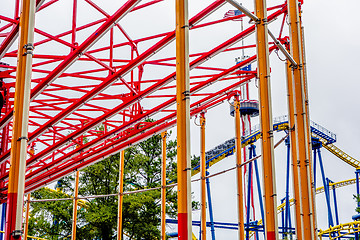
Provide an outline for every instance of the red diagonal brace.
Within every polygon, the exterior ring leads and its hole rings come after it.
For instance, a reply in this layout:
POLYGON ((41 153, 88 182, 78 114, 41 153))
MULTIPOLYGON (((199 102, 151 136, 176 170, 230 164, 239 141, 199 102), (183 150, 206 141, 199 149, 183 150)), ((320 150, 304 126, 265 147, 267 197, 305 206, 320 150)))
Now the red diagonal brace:
MULTIPOLYGON (((47 77, 32 90, 31 95, 31 101, 37 96, 58 77, 67 69, 83 54, 100 39, 103 35, 109 31, 112 26, 116 23, 123 17, 141 1, 139 0, 128 0, 121 8, 110 17, 89 37, 77 48, 72 52, 53 70, 49 73, 47 77)), ((8 121, 4 121, 7 119, 12 118, 12 111, 9 111, 0 121, 0 129, 4 127, 8 121)), ((7 44, 2 50, 0 47, 0 52, 8 49, 7 44)), ((12 41, 15 41, 16 38, 13 38, 12 41)))
MULTIPOLYGON (((122 77, 138 66, 161 49, 167 45, 173 40, 175 39, 175 30, 166 36, 152 47, 130 62, 114 74, 108 77, 99 85, 86 94, 77 101, 58 114, 52 119, 29 135, 29 142, 33 141, 46 131, 49 127, 53 126, 62 120, 95 96, 100 92, 105 89, 113 83, 120 77, 122 77)), ((129 100, 118 107, 118 111, 113 113, 114 114, 123 109, 130 106, 158 89, 175 78, 175 73, 168 78, 159 83, 155 84, 139 94, 134 96, 129 100)), ((218 0, 199 13, 190 20, 191 25, 195 25, 199 21, 224 4, 224 0, 218 0)), ((65 139, 56 143, 49 149, 43 151, 38 155, 43 157, 45 156, 70 140, 76 138, 74 135, 83 134, 77 131, 71 134, 65 139)), ((85 132, 100 123, 108 117, 103 115, 101 121, 93 121, 82 128, 81 132, 85 132)), ((9 156, 9 151, 6 154, 1 156, 0 163, 7 159, 9 156)), ((56 68, 44 79, 50 79, 55 73, 56 68)), ((33 162, 30 158, 29 165, 33 162)), ((61 72, 56 71, 59 75, 61 72)), ((65 58, 64 62, 68 62, 65 58)), ((38 86, 33 90, 37 91, 36 89, 38 86)))

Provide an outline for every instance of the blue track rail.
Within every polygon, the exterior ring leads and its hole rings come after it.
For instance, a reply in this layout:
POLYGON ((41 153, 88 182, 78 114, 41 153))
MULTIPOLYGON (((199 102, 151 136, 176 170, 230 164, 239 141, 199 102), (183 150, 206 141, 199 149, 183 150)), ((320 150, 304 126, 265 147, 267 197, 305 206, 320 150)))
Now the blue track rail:
MULTIPOLYGON (((210 150, 205 153, 206 157, 206 164, 207 168, 227 157, 233 155, 235 151, 235 138, 232 138, 210 150)), ((327 144, 331 144, 336 142, 336 134, 328 130, 315 122, 311 121, 310 124, 311 132, 327 140, 327 144)), ((261 133, 258 125, 256 125, 250 132, 246 133, 242 140, 242 147, 254 143, 261 137, 261 133)), ((287 116, 282 116, 280 117, 274 118, 273 131, 286 131, 290 129, 287 116)), ((192 171, 192 175, 197 174, 200 170, 200 165, 194 167, 192 171)))

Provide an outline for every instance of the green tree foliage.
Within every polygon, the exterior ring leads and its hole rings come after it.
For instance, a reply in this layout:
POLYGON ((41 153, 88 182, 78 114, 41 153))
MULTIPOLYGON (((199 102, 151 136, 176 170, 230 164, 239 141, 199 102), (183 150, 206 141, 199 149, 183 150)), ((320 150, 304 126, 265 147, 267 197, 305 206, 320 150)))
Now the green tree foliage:
MULTIPOLYGON (((142 189, 160 187, 161 181, 161 135, 155 135, 145 141, 125 150, 124 192, 142 189)), ((159 229, 160 221, 160 190, 154 190, 134 194, 124 195, 123 210, 123 224, 124 234, 131 239, 160 239, 160 233, 159 229)), ((86 207, 82 207, 78 211, 77 239, 112 239, 116 236, 118 201, 118 196, 99 197, 86 199, 86 207)), ((31 217, 29 223, 29 234, 48 239, 65 239, 71 234, 72 214, 73 205, 71 201, 58 201, 54 202, 35 202, 31 204, 31 217)), ((79 191, 79 196, 103 195, 118 193, 119 169, 120 154, 116 154, 85 169, 80 172, 79 191)), ((66 198, 73 195, 73 177, 66 177, 61 182, 61 191, 55 191, 45 188, 36 191, 32 194, 32 198, 41 199, 66 198)), ((167 141, 167 176, 170 181, 176 181, 176 141, 167 141)), ((167 193, 167 213, 172 217, 176 216, 176 192, 168 188, 167 193)), ((195 156, 192 160, 192 165, 197 165, 199 160, 195 156)))
POLYGON ((356 212, 359 213, 360 213, 360 207, 358 207, 358 205, 360 201, 360 196, 358 195, 353 195, 353 198, 356 200, 357 206, 355 209, 356 212))

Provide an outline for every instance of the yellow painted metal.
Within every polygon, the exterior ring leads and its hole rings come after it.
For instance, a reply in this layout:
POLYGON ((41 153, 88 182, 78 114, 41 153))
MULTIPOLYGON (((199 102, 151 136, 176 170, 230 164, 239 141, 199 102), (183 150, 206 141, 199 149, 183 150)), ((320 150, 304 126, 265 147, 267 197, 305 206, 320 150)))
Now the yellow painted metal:
POLYGON ((289 125, 290 133, 289 140, 290 138, 291 158, 292 163, 294 198, 295 196, 296 201, 294 201, 295 207, 295 224, 296 228, 295 229, 297 238, 300 240, 302 239, 303 233, 302 211, 300 187, 299 172, 299 166, 297 162, 296 143, 295 145, 296 140, 295 131, 293 130, 295 121, 294 116, 294 107, 293 84, 293 78, 291 66, 290 62, 286 60, 286 68, 287 84, 288 106, 289 117, 288 120, 289 125))
POLYGON ((122 231, 123 220, 122 216, 123 198, 123 190, 124 172, 124 165, 125 151, 123 150, 120 155, 119 177, 119 191, 118 210, 118 218, 117 225, 118 223, 117 230, 117 240, 121 240, 122 238, 122 231))
POLYGON ((31 83, 33 47, 35 12, 35 0, 22 0, 22 11, 19 24, 20 28, 19 43, 17 59, 18 59, 16 77, 14 103, 14 109, 13 128, 11 146, 11 153, 8 189, 8 207, 14 214, 8 217, 7 224, 11 229, 7 229, 5 236, 6 239, 10 239, 11 234, 15 231, 20 232, 22 228, 22 222, 23 206, 26 158, 27 152, 29 108, 31 83))
MULTIPOLYGON (((27 236, 27 239, 31 239, 44 240, 48 240, 48 239, 37 237, 31 236, 27 236)), ((0 233, 5 233, 5 231, 0 231, 0 233)))
MULTIPOLYGON (((356 183, 356 179, 354 178, 355 179, 350 179, 338 182, 332 183, 329 184, 329 190, 336 188, 338 188, 351 185, 356 183)), ((316 194, 318 194, 324 192, 324 187, 318 187, 320 188, 316 188, 316 194)))
MULTIPOLYGON (((78 199, 78 204, 77 202, 78 206, 79 206, 83 208, 88 208, 89 206, 88 207, 88 202, 82 199, 78 199)), ((59 190, 56 190, 45 187, 46 189, 52 192, 59 192, 59 190)), ((64 196, 72 197, 69 195, 62 192, 64 194, 66 195, 64 196)))
MULTIPOLYGON (((31 236, 27 236, 28 239, 32 239, 43 240, 49 240, 47 239, 41 238, 39 237, 31 236)), ((0 231, 0 233, 5 233, 5 231, 0 231)))
POLYGON ((265 0, 255 0, 255 14, 259 20, 256 24, 256 34, 257 56, 257 72, 259 80, 260 115, 260 124, 262 135, 262 151, 263 169, 265 212, 265 225, 266 239, 269 240, 278 239, 278 227, 276 211, 276 192, 275 177, 274 154, 273 131, 271 102, 270 79, 269 59, 268 36, 266 2, 265 0))
POLYGON ((177 105, 177 158, 178 196, 178 229, 179 239, 187 240, 192 238, 191 198, 191 188, 190 181, 191 177, 190 150, 190 111, 189 70, 189 33, 188 10, 188 0, 176 0, 176 83, 177 105))
POLYGON ((323 147, 340 159, 342 160, 346 163, 355 168, 360 168, 360 161, 356 159, 349 155, 333 144, 328 144, 326 139, 322 138, 314 133, 312 133, 312 136, 319 138, 319 140, 323 143, 323 147))
POLYGON ((353 221, 355 222, 346 223, 331 227, 330 228, 326 230, 321 230, 320 228, 318 235, 320 239, 321 240, 323 239, 323 235, 326 234, 326 239, 332 240, 334 239, 338 239, 342 238, 351 234, 358 233, 360 232, 360 221, 353 221), (332 233, 336 233, 337 234, 332 234, 332 233))
POLYGON ((310 157, 309 136, 310 131, 307 122, 308 118, 305 103, 306 98, 305 93, 306 89, 303 87, 305 86, 303 72, 302 48, 300 30, 300 24, 298 4, 298 0, 288 0, 288 9, 290 30, 291 48, 291 53, 294 59, 298 63, 298 67, 293 69, 293 90, 295 102, 294 103, 295 113, 294 111, 295 121, 296 142, 297 156, 297 160, 300 164, 300 175, 299 175, 301 191, 301 202, 303 215, 303 239, 312 240, 316 238, 316 226, 313 214, 314 214, 313 209, 315 209, 313 198, 313 189, 311 185, 312 177, 310 162, 311 161, 310 157))
MULTIPOLYGON (((351 185, 356 183, 356 179, 348 179, 350 180, 346 180, 329 184, 330 189, 343 187, 346 186, 351 185)), ((279 214, 285 210, 286 201, 277 207, 277 214, 279 214)), ((323 187, 318 187, 316 190, 316 194, 319 194, 324 192, 324 187, 322 186, 323 187)), ((295 203, 295 199, 293 198, 291 199, 289 199, 290 206, 293 206, 295 203)), ((258 225, 262 225, 262 219, 260 219, 257 223, 258 225)), ((252 231, 250 237, 252 237, 254 233, 252 231)))
POLYGON ((166 146, 167 132, 165 131, 161 133, 162 141, 162 153, 161 172, 161 220, 161 238, 162 240, 166 240, 166 146))
POLYGON ((206 122, 205 118, 205 114, 202 112, 200 115, 201 138, 200 141, 201 147, 200 151, 200 155, 201 159, 200 158, 201 183, 200 181, 201 189, 201 238, 202 240, 206 240, 206 178, 205 180, 206 174, 206 164, 205 143, 205 126, 206 122))
POLYGON ((235 133, 236 163, 237 167, 236 171, 237 181, 237 187, 238 209, 238 239, 243 240, 245 239, 244 216, 244 202, 243 179, 243 172, 241 166, 242 162, 241 151, 241 129, 240 106, 240 102, 238 96, 236 96, 234 101, 235 115, 235 133))
POLYGON ((76 171, 75 182, 74 196, 73 205, 73 215, 72 232, 71 239, 74 240, 76 239, 76 233, 77 215, 78 197, 79 179, 79 171, 76 171))

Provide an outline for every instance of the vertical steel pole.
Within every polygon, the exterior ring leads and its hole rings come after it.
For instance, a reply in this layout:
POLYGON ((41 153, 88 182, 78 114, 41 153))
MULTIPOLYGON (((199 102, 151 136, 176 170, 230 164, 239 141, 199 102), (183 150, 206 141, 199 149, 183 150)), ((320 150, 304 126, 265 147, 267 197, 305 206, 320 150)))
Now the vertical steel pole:
MULTIPOLYGON (((248 178, 247 195, 247 203, 246 226, 246 240, 249 240, 250 238, 250 217, 250 210, 251 190, 252 184, 251 186, 252 176, 252 162, 249 163, 248 172, 248 178)), ((253 149, 252 151, 253 145, 252 145, 248 148, 249 152, 249 159, 252 159, 253 155, 253 149)))
POLYGON ((24 228, 24 239, 27 240, 28 234, 29 217, 30 209, 30 199, 31 195, 30 192, 27 196, 26 209, 25 227, 24 228))
MULTIPOLYGON (((71 37, 72 41, 71 41, 74 46, 76 45, 76 30, 77 14, 77 0, 73 0, 73 7, 72 24, 72 33, 71 37)), ((74 50, 76 49, 71 49, 74 50)))
POLYGON ((206 164, 205 143, 205 126, 206 122, 205 118, 205 114, 203 111, 200 115, 201 138, 200 140, 201 144, 201 151, 200 149, 201 155, 201 160, 200 158, 201 163, 200 167, 201 177, 201 240, 206 240, 206 179, 206 164))
MULTIPOLYGON (((340 224, 339 221, 338 207, 336 193, 336 189, 334 186, 332 190, 333 190, 334 205, 335 213, 336 225, 339 225, 340 224)), ((333 183, 333 181, 332 181, 327 178, 327 181, 329 181, 329 183, 333 183)))
POLYGON ((191 190, 190 179, 191 175, 190 152, 190 104, 189 77, 189 34, 188 11, 188 0, 176 0, 176 76, 177 108, 177 158, 178 196, 178 238, 184 240, 190 240, 192 236, 191 197, 191 190))
MULTIPOLYGON (((260 209, 261 216, 263 220, 265 219, 264 212, 263 199, 262 195, 261 186, 260 180, 258 167, 257 162, 257 160, 255 160, 254 163, 255 174, 256 178, 258 193, 260 209)), ((255 145, 251 145, 253 146, 253 157, 256 157, 256 147, 255 145)), ((264 237, 265 239, 265 231, 263 231, 264 237)), ((258 231, 256 231, 257 236, 258 234, 258 231)), ((256 239, 260 239, 257 237, 256 237, 256 239)))
POLYGON ((315 190, 316 188, 316 158, 317 160, 316 153, 316 149, 313 149, 313 171, 314 175, 313 173, 314 179, 314 185, 313 183, 315 190))
MULTIPOLYGON (((294 101, 293 86, 293 80, 292 69, 290 61, 286 60, 286 65, 287 87, 288 105, 288 109, 289 115, 288 119, 290 131, 290 137, 291 157, 292 161, 293 183, 294 199, 295 199, 294 203, 295 207, 294 206, 295 212, 295 223, 296 235, 299 240, 303 240, 303 229, 302 210, 300 186, 299 173, 299 163, 297 162, 296 143, 296 137, 294 129, 295 119, 294 101)), ((288 49, 289 51, 289 46, 288 49)))
POLYGON ((119 190, 118 209, 118 217, 117 236, 117 240, 121 240, 122 238, 122 230, 123 220, 122 216, 123 198, 123 190, 124 172, 124 163, 125 151, 123 150, 120 155, 119 177, 119 190))
POLYGON ((236 154, 236 162, 237 170, 236 168, 237 183, 237 187, 238 209, 238 238, 239 240, 243 240, 245 239, 244 216, 244 203, 243 178, 243 174, 241 166, 242 162, 241 151, 242 150, 241 145, 241 134, 242 130, 241 126, 240 109, 240 103, 239 96, 237 95, 234 100, 235 114, 235 136, 236 142, 235 140, 236 154))
POLYGON ((313 213, 314 205, 312 193, 313 189, 311 185, 312 181, 311 165, 309 165, 311 160, 309 156, 309 136, 310 131, 307 122, 307 118, 308 118, 305 104, 306 94, 303 71, 302 44, 299 14, 299 4, 298 0, 287 0, 288 4, 288 8, 290 28, 291 49, 291 53, 294 59, 298 63, 298 67, 293 69, 293 85, 295 116, 296 147, 297 151, 297 160, 300 164, 300 173, 299 177, 300 181, 303 216, 303 221, 304 239, 309 240, 316 239, 316 231, 313 213))
POLYGON ((162 153, 161 172, 161 220, 161 238, 162 240, 166 240, 166 146, 167 132, 165 131, 161 133, 162 143, 162 153))
POLYGON ((255 12, 260 21, 256 23, 257 56, 259 85, 260 109, 260 123, 262 135, 262 146, 263 172, 265 207, 265 216, 264 223, 266 235, 266 239, 269 240, 278 239, 277 207, 275 178, 274 154, 273 131, 271 101, 270 78, 269 59, 268 36, 266 2, 265 0, 255 0, 255 12))
POLYGON ((282 228, 281 229, 282 235, 282 239, 287 239, 286 234, 285 218, 286 202, 286 197, 282 199, 281 198, 281 203, 282 205, 285 201, 285 207, 281 208, 283 209, 281 213, 281 224, 282 228))
MULTIPOLYGON (((360 197, 360 180, 359 182, 360 169, 356 169, 355 173, 356 177, 356 191, 357 197, 360 197)), ((357 207, 360 207, 360 201, 357 201, 357 207)))
POLYGON ((35 0, 22 0, 22 10, 20 20, 20 29, 18 53, 18 60, 16 80, 14 102, 14 111, 13 128, 11 148, 11 153, 7 202, 8 209, 7 210, 7 225, 5 231, 5 239, 20 239, 22 234, 22 217, 23 211, 24 189, 26 162, 27 151, 28 131, 29 108, 30 98, 32 68, 33 46, 34 32, 35 10, 35 0))
POLYGON ((75 180, 74 198, 73 203, 73 215, 72 232, 72 238, 70 239, 75 240, 76 238, 76 233, 77 215, 78 197, 79 179, 79 171, 76 171, 75 180))
MULTIPOLYGON (((30 200, 31 196, 30 192, 27 196, 26 209, 25 225, 24 234, 24 239, 27 240, 28 232, 29 219, 30 207, 30 200)), ((29 151, 29 155, 32 156, 34 156, 35 151, 34 149, 34 145, 32 145, 29 151)))
MULTIPOLYGON (((215 240, 215 231, 214 220, 213 211, 211 195, 210 181, 209 178, 206 178, 207 192, 208 197, 209 213, 210 222, 211 234, 211 239, 214 240, 215 240)), ((209 174, 208 170, 207 172, 206 170, 206 176, 210 175, 209 174)))
POLYGON ((285 228, 284 230, 286 234, 286 238, 287 238, 287 234, 289 234, 288 230, 292 231, 291 230, 289 227, 289 222, 291 218, 290 213, 289 191, 290 183, 290 163, 291 155, 290 140, 288 137, 285 141, 285 143, 287 147, 287 158, 286 177, 286 194, 285 199, 286 203, 285 208, 285 228))
POLYGON ((317 151, 319 159, 319 164, 321 172, 323 184, 325 195, 326 202, 327 206, 328 214, 328 219, 329 227, 330 227, 334 226, 332 214, 331 207, 330 198, 330 194, 328 182, 326 180, 324 168, 322 159, 321 155, 320 148, 318 148, 317 151))
MULTIPOLYGON (((355 173, 356 177, 356 192, 357 208, 359 208, 360 206, 359 195, 360 197, 360 184, 359 179, 360 169, 358 169, 360 168, 356 169, 355 173)), ((357 232, 355 232, 355 240, 359 240, 359 233, 357 232)))
MULTIPOLYGON (((6 208, 7 203, 3 203, 2 206, 1 213, 2 213, 1 217, 0 230, 3 231, 5 230, 4 227, 5 227, 6 217, 6 212, 7 206, 6 208)), ((0 235, 0 240, 3 240, 4 234, 5 233, 1 232, 0 235)))
POLYGON ((300 10, 299 12, 299 17, 300 23, 299 21, 300 33, 300 39, 302 52, 302 63, 303 83, 305 102, 306 121, 307 133, 308 151, 309 161, 310 181, 311 191, 310 191, 312 203, 312 209, 313 227, 315 234, 315 238, 317 238, 317 227, 316 208, 315 191, 316 193, 315 181, 315 177, 311 167, 312 165, 312 153, 311 155, 312 145, 311 130, 310 123, 309 100, 308 94, 307 73, 306 68, 307 68, 306 64, 305 43, 304 32, 304 28, 302 25, 302 15, 300 10))

